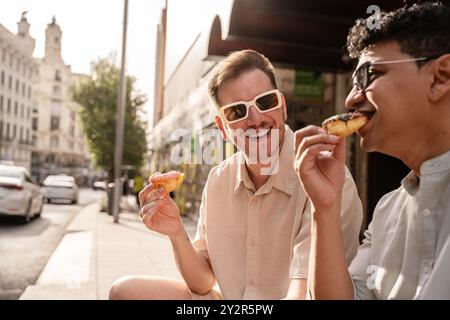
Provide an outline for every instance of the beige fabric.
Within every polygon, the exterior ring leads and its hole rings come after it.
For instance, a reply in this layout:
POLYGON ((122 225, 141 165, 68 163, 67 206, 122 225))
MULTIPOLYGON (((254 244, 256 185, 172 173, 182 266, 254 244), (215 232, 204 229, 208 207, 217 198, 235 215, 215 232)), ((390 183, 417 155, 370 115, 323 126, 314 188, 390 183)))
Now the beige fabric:
POLYGON ((220 292, 220 289, 216 287, 213 287, 209 292, 204 295, 200 295, 196 293, 191 290, 189 290, 189 292, 191 296, 191 300, 223 300, 223 298, 220 292))
MULTIPOLYGON (((278 173, 272 176, 260 189, 256 191, 246 169, 243 155, 240 151, 211 170, 203 194, 194 246, 205 258, 209 259, 224 299, 280 299, 286 297, 290 278, 307 278, 310 241, 310 210, 309 202, 299 182, 293 166, 294 150, 294 133, 287 127, 285 140, 282 147, 278 173)), ((358 238, 362 220, 362 206, 350 174, 347 170, 343 198, 343 230, 346 252, 349 263, 356 253, 359 244, 358 238)))
POLYGON ((420 170, 421 174, 420 180, 413 171, 404 179, 400 188, 386 195, 380 200, 375 209, 373 219, 366 232, 364 241, 349 269, 353 280, 356 299, 426 299, 430 298, 450 299, 449 278, 448 274, 450 263, 446 257, 450 257, 450 245, 446 244, 449 240, 450 228, 450 151, 424 162, 420 170))

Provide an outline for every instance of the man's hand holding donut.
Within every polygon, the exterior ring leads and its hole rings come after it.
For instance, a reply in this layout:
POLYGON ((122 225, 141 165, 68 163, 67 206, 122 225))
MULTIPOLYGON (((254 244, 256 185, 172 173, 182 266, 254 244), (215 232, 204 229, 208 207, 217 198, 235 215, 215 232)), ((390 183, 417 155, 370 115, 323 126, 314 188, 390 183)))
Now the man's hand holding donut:
POLYGON ((161 181, 167 181, 167 174, 155 173, 149 177, 149 185, 139 193, 140 209, 139 215, 143 220, 144 223, 149 229, 160 233, 169 236, 169 238, 174 238, 183 233, 184 233, 184 229, 179 210, 176 204, 170 197, 168 193, 161 184, 161 181))

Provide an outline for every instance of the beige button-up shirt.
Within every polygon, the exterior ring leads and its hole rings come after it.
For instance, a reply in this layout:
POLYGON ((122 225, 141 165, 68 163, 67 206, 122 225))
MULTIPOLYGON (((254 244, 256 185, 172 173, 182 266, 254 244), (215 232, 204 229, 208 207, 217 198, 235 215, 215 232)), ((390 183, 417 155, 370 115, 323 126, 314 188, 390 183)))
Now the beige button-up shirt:
POLYGON ((450 299, 450 195, 450 151, 437 157, 424 162, 420 170, 420 179, 413 171, 404 178, 400 188, 386 195, 380 200, 375 209, 373 219, 365 235, 365 239, 349 269, 353 280, 356 299, 394 299, 433 298, 450 299))
MULTIPOLYGON (((293 167, 294 151, 294 133, 287 127, 285 138, 280 154, 278 173, 272 175, 264 185, 257 190, 249 177, 242 152, 237 153, 211 170, 203 192, 196 235, 192 245, 209 260, 224 299, 280 299, 286 296, 291 278, 307 278, 310 243, 310 205, 293 167)), ((355 255, 359 245, 358 238, 362 220, 362 206, 354 183, 348 170, 343 194, 342 221, 346 255, 349 263, 355 255)))

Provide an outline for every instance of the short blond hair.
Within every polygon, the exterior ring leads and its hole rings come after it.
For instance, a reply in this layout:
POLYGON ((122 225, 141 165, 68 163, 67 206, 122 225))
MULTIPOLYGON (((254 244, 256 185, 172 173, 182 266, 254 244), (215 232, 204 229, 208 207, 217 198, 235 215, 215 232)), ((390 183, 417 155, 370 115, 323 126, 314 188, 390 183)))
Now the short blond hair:
POLYGON ((221 61, 215 73, 209 82, 208 88, 208 92, 211 98, 215 103, 217 107, 221 107, 218 98, 218 91, 223 84, 228 81, 237 78, 244 73, 256 69, 260 70, 266 74, 274 88, 277 89, 274 72, 274 68, 270 61, 263 55, 253 50, 242 50, 231 53, 226 59, 221 61))

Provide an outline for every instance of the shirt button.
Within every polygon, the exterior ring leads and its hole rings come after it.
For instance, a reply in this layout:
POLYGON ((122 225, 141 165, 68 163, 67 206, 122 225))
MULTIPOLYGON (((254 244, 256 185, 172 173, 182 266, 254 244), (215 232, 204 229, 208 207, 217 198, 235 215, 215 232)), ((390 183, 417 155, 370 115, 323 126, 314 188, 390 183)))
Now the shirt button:
POLYGON ((250 245, 252 248, 255 244, 255 241, 253 240, 250 241, 250 245))
POLYGON ((424 211, 423 209, 423 214, 426 218, 427 217, 431 215, 431 211, 429 209, 425 209, 424 211))

